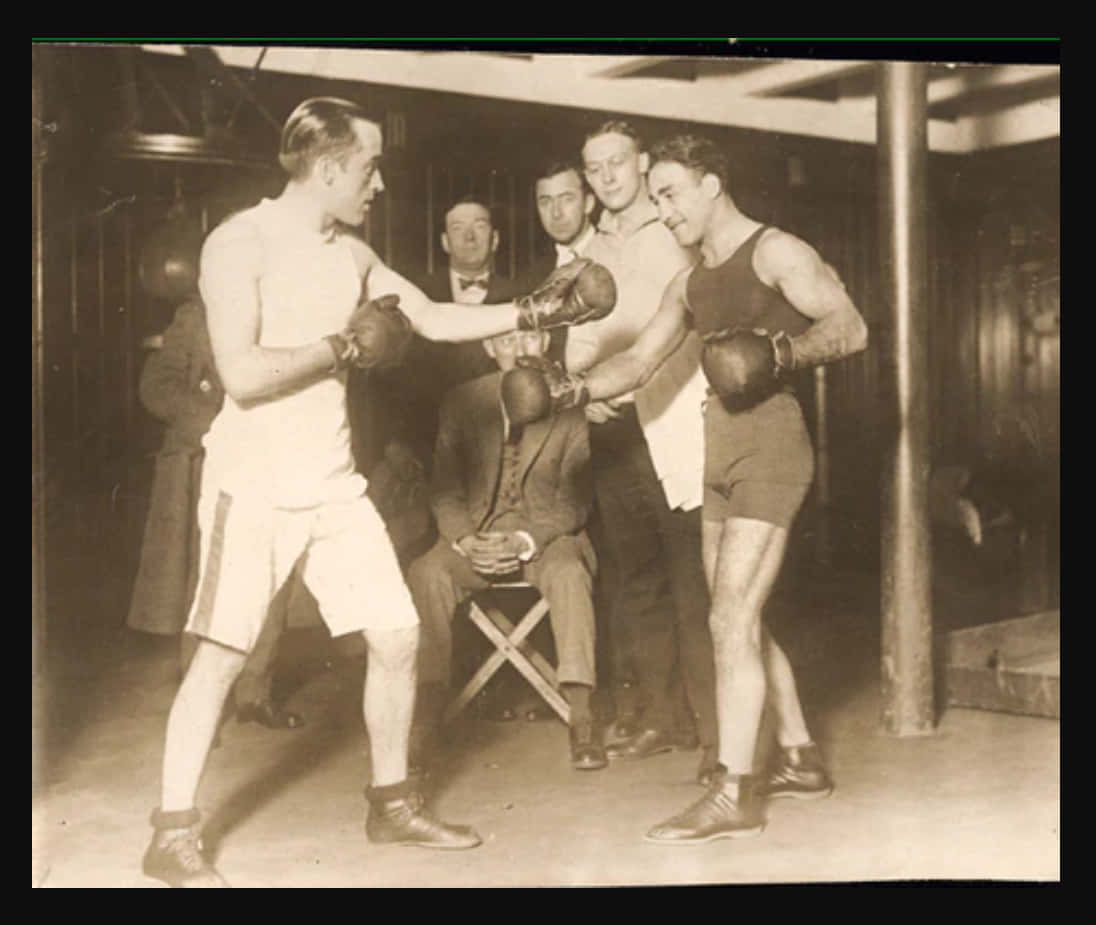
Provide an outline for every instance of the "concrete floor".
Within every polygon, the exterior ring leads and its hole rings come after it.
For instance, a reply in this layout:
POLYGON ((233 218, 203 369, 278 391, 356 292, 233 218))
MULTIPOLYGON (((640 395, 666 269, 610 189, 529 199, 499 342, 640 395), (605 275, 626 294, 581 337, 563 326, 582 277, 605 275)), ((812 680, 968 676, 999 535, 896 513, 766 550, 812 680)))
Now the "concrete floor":
MULTIPOLYGON (((867 584, 856 594, 813 594, 810 620, 778 616, 773 625, 797 668, 809 721, 830 762, 838 788, 830 799, 811 803, 779 800, 767 809, 767 828, 760 838, 673 849, 644 843, 644 831, 702 795, 692 779, 699 754, 678 752, 597 772, 575 772, 568 767, 567 731, 559 721, 494 723, 469 718, 457 722, 444 771, 429 797, 446 820, 473 823, 486 842, 476 851, 449 853, 369 845, 363 834, 366 741, 358 709, 364 661, 341 657, 322 631, 296 630, 286 638, 289 704, 308 718, 304 730, 276 731, 230 723, 209 762, 198 802, 207 816, 206 837, 222 873, 236 887, 497 886, 623 885, 961 879, 1057 881, 1059 875, 1059 722, 965 709, 946 709, 931 736, 897 739, 880 734, 876 590, 867 584)), ((34 712, 32 830, 32 884, 44 887, 158 887, 140 873, 140 858, 149 837, 148 814, 156 802, 164 722, 176 684, 174 642, 116 629, 81 645, 75 633, 64 653, 53 655, 37 680, 34 712)))

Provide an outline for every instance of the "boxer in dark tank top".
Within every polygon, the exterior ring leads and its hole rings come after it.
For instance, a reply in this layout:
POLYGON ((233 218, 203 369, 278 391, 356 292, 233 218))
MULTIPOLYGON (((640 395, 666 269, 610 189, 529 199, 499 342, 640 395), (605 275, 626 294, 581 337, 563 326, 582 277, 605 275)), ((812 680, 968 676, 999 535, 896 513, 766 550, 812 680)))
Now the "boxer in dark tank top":
POLYGON ((703 337, 712 370, 728 374, 718 383, 705 362, 711 390, 705 412, 705 468, 703 546, 706 576, 712 593, 711 623, 716 659, 720 765, 709 790, 701 799, 647 833, 647 840, 661 844, 689 844, 758 834, 764 826, 763 798, 828 796, 834 786, 806 726, 789 660, 762 623, 763 608, 782 565, 790 527, 813 478, 813 454, 798 402, 787 384, 786 372, 836 361, 866 348, 868 329, 837 275, 811 246, 785 231, 764 226, 739 210, 728 189, 728 164, 722 152, 709 140, 683 134, 652 146, 648 188, 662 220, 682 246, 699 246, 701 261, 673 278, 658 311, 630 349, 594 366, 564 389, 556 387, 557 406, 607 399, 643 385, 694 327, 703 337), (754 766, 761 715, 767 700, 776 718, 777 757, 772 767, 755 776, 754 766), (742 384, 746 401, 729 401, 742 384))

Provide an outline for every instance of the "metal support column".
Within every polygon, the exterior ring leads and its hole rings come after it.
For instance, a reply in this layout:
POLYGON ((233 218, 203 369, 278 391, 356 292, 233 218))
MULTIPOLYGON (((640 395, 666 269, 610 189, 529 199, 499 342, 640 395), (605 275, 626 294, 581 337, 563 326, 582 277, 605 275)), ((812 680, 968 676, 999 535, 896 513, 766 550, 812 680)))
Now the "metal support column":
POLYGON ((931 545, 927 498, 930 458, 930 414, 928 384, 927 188, 927 75, 924 63, 888 62, 879 64, 878 119, 878 164, 887 316, 883 363, 884 437, 881 533, 882 592, 882 724, 886 733, 906 737, 931 732, 934 721, 932 648, 931 545))

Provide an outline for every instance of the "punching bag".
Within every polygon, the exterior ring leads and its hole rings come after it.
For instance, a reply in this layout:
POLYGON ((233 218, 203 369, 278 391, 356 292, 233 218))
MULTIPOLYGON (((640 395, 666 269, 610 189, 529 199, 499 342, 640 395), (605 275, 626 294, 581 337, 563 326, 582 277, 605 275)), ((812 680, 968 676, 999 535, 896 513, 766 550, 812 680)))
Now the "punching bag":
POLYGON ((197 293, 199 256, 204 235, 199 221, 191 215, 182 196, 181 185, 177 182, 174 202, 162 223, 150 233, 141 249, 138 267, 138 277, 142 288, 150 295, 176 304, 197 293))

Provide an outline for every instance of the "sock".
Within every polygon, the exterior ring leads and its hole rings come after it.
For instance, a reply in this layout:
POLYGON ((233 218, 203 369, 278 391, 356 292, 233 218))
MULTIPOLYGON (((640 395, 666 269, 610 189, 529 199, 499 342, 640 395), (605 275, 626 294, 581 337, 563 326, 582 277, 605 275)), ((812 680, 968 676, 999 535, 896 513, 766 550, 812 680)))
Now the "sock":
POLYGON ((591 712, 590 703, 592 689, 589 685, 570 683, 564 683, 562 687, 563 694, 571 709, 572 723, 577 718, 588 718, 591 712))
POLYGON ((372 786, 366 788, 366 798, 371 803, 381 803, 404 798, 410 795, 413 789, 412 785, 408 779, 394 784, 376 787, 372 786))
POLYGON ((188 828, 197 824, 200 818, 199 812, 195 807, 187 810, 162 812, 158 807, 151 813, 150 822, 157 831, 188 828))

